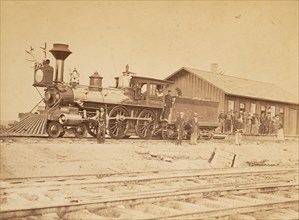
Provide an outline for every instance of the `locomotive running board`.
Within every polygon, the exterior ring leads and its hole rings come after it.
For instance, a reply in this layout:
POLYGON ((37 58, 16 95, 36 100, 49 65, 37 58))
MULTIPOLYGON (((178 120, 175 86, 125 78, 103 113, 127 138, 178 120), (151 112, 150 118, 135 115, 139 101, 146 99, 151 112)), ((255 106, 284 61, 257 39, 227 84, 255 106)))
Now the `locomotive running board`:
POLYGON ((4 134, 8 136, 32 136, 45 137, 49 135, 46 132, 47 115, 33 114, 29 114, 31 115, 28 115, 23 119, 22 120, 5 131, 4 134))

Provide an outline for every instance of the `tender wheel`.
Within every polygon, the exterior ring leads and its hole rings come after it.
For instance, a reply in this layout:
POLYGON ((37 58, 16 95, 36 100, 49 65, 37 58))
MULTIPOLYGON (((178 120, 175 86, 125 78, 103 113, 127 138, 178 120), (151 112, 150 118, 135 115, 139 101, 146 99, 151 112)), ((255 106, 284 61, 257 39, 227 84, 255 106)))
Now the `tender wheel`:
POLYGON ((177 132, 174 127, 167 127, 167 129, 163 130, 162 131, 162 138, 165 140, 170 140, 177 139, 177 132))
POLYGON ((63 132, 64 134, 64 131, 62 125, 55 121, 52 121, 48 123, 47 128, 46 130, 49 136, 53 138, 57 138, 61 136, 59 135, 62 135, 63 132))
POLYGON ((98 125, 96 121, 90 121, 87 126, 87 131, 92 137, 96 138, 97 136, 98 129, 98 125))
POLYGON ((85 124, 82 124, 78 125, 76 128, 75 126, 75 130, 74 133, 77 138, 81 138, 85 137, 87 133, 87 129, 85 124))
POLYGON ((150 139, 152 136, 156 127, 157 123, 157 118, 154 112, 150 110, 146 109, 145 109, 141 111, 138 117, 135 127, 136 132, 139 137, 143 139, 150 139))
POLYGON ((162 137, 165 141, 166 140, 174 139, 174 131, 169 129, 168 130, 162 131, 162 137))
POLYGON ((125 107, 117 106, 111 110, 111 111, 109 115, 109 121, 108 125, 109 135, 112 137, 110 138, 120 139, 125 137, 129 127, 129 123, 128 119, 125 119, 125 117, 129 117, 129 113, 127 109, 125 107))

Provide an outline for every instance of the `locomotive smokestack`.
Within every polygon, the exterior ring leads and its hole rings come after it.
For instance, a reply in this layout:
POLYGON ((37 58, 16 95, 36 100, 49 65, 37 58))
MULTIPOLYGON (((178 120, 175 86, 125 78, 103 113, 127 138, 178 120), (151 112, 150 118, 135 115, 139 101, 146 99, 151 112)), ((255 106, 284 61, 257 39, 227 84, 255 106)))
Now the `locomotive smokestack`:
POLYGON ((56 59, 55 77, 55 82, 63 82, 63 75, 64 65, 64 61, 72 52, 68 49, 69 45, 65 44, 53 44, 53 48, 50 51, 52 54, 56 59))

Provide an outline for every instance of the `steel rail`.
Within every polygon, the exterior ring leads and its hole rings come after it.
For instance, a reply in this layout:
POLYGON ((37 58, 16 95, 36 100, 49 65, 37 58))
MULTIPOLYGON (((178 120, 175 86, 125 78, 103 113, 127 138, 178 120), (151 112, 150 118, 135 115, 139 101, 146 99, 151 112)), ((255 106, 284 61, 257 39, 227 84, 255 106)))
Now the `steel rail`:
MULTIPOLYGON (((132 195, 128 195, 124 194, 116 195, 110 197, 106 197, 90 198, 89 201, 81 202, 79 201, 75 204, 60 204, 49 206, 36 206, 28 208, 12 209, 7 209, 5 210, 1 209, 0 214, 0 219, 23 217, 27 216, 38 215, 48 213, 58 213, 58 215, 62 215, 67 212, 80 210, 82 209, 86 209, 90 210, 110 207, 114 207, 125 202, 130 202, 130 205, 135 204, 139 204, 145 202, 157 202, 157 198, 160 201, 179 200, 189 198, 196 196, 200 196, 205 197, 216 195, 218 196, 232 194, 244 194, 260 192, 270 192, 287 190, 293 189, 298 190, 299 186, 297 181, 297 183, 287 183, 281 184, 273 183, 275 184, 258 185, 254 183, 244 186, 228 186, 215 188, 201 189, 184 189, 158 190, 151 192, 132 193, 132 195)), ((293 203, 299 200, 291 199, 288 201, 293 203)))
MULTIPOLYGON (((63 184, 63 181, 70 180, 79 180, 77 181, 86 180, 95 180, 95 183, 114 183, 129 182, 131 181, 138 182, 156 180, 174 179, 189 178, 194 178, 219 177, 219 178, 228 175, 232 175, 227 177, 228 178, 243 175, 251 176, 256 174, 261 175, 270 175, 290 173, 299 173, 299 168, 295 166, 280 166, 279 168, 271 166, 268 167, 264 167, 257 169, 256 167, 236 168, 224 169, 226 168, 212 169, 209 170, 203 169, 179 170, 163 171, 136 172, 122 173, 112 173, 94 174, 80 175, 58 176, 33 177, 17 178, 13 178, 1 179, 0 182, 8 184, 12 184, 11 187, 16 187, 18 183, 30 182, 40 184, 45 183, 46 185, 48 180, 60 182, 59 183, 63 184), (106 176, 108 178, 114 177, 116 179, 109 180, 105 180, 106 176)), ((1 186, 1 189, 6 188, 1 186)))

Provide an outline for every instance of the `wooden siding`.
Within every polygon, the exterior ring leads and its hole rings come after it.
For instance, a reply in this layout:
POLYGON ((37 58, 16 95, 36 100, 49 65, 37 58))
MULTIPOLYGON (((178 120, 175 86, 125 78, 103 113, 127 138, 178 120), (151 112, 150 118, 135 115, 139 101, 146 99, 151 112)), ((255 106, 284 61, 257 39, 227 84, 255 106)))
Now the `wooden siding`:
POLYGON ((182 90, 182 95, 183 97, 196 98, 201 98, 210 100, 220 102, 220 108, 224 108, 224 95, 223 91, 222 91, 213 85, 206 81, 193 74, 191 74, 183 70, 182 71, 177 78, 176 76, 175 85, 170 85, 168 88, 172 90, 174 96, 176 86, 182 90))
POLYGON ((261 115, 261 106, 265 106, 266 113, 269 107, 275 106, 275 113, 280 115, 283 118, 284 124, 284 128, 285 134, 295 134, 299 135, 299 127, 298 123, 299 117, 299 106, 277 102, 264 101, 258 99, 236 96, 227 95, 221 90, 212 84, 203 79, 198 76, 188 72, 186 70, 182 70, 173 77, 174 83, 173 85, 169 85, 167 89, 172 89, 172 95, 176 95, 175 92, 175 87, 181 88, 183 97, 194 98, 201 98, 219 102, 218 114, 223 109, 226 113, 228 109, 228 100, 234 100, 234 111, 240 111, 240 102, 245 104, 245 110, 247 113, 250 111, 250 107, 251 103, 256 103, 256 113, 261 115), (280 114, 279 109, 284 108, 284 113, 280 114))
POLYGON ((228 100, 233 100, 235 103, 235 111, 239 111, 240 109, 240 102, 246 103, 245 104, 245 111, 247 114, 250 110, 250 104, 255 102, 256 106, 256 112, 260 117, 261 115, 261 106, 265 106, 265 111, 268 112, 270 106, 275 106, 275 114, 279 114, 283 122, 284 130, 285 134, 290 135, 299 135, 299 127, 298 123, 299 119, 299 106, 281 103, 272 102, 268 101, 264 101, 253 99, 246 98, 242 97, 238 97, 227 95, 226 94, 225 101, 225 109, 224 109, 227 113, 228 107, 228 100), (284 108, 284 113, 280 114, 280 108, 284 108))

